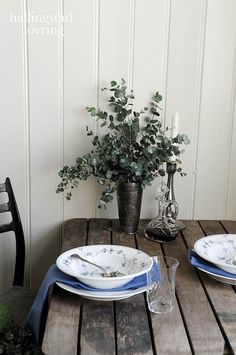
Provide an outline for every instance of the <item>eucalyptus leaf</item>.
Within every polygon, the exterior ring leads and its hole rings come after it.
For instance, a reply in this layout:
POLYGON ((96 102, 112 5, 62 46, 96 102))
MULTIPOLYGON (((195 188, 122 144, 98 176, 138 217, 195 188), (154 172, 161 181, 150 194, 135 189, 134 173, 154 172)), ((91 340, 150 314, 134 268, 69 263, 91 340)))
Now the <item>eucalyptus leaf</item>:
POLYGON ((113 87, 117 85, 117 82, 113 80, 114 81, 111 81, 110 85, 111 83, 111 87, 113 87))
MULTIPOLYGON (((96 176, 98 183, 102 185, 103 189, 100 199, 99 208, 105 208, 107 203, 112 201, 114 192, 120 182, 139 182, 143 188, 150 186, 156 177, 165 175, 165 170, 163 164, 167 163, 174 153, 178 157, 183 151, 179 149, 181 144, 189 144, 189 139, 186 134, 179 134, 173 139, 167 137, 167 131, 159 119, 161 108, 157 105, 162 101, 162 96, 157 91, 153 96, 149 106, 143 106, 144 108, 138 110, 136 104, 133 110, 133 101, 135 97, 132 90, 128 91, 126 83, 123 78, 119 84, 114 79, 110 83, 110 88, 103 90, 107 90, 112 93, 108 100, 110 111, 104 111, 94 107, 85 107, 91 117, 101 121, 100 127, 105 129, 105 134, 98 135, 94 135, 92 130, 87 129, 86 136, 92 136, 92 142, 93 149, 87 154, 82 155, 77 158, 75 165, 69 166, 64 166, 58 173, 60 181, 55 192, 60 193, 66 191, 66 199, 70 200, 72 195, 71 190, 78 186, 78 183, 83 180, 87 180, 91 175, 96 176)), ((178 168, 177 172, 184 176, 182 169, 178 168)))

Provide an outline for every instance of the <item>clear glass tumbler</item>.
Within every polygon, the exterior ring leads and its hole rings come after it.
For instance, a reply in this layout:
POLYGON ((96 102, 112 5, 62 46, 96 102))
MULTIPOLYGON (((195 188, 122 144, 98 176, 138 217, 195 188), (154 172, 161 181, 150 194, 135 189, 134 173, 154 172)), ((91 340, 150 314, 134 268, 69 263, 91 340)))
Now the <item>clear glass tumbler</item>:
POLYGON ((179 264, 178 260, 174 258, 167 256, 152 256, 153 262, 153 266, 151 270, 147 274, 147 301, 149 309, 151 312, 159 314, 168 314, 172 312, 175 300, 175 277, 177 268, 179 264))

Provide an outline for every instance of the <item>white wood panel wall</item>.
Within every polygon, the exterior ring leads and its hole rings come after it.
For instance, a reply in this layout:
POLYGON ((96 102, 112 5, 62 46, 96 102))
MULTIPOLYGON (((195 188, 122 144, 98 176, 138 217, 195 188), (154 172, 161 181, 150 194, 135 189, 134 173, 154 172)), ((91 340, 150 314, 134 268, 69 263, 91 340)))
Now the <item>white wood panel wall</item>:
MULTIPOLYGON (((85 110, 86 105, 103 105, 104 96, 99 90, 113 79, 125 78, 130 88, 134 89, 138 109, 146 104, 157 89, 163 96, 162 118, 169 126, 174 111, 178 109, 180 116, 180 130, 187 133, 191 140, 182 159, 184 169, 188 174, 186 178, 176 177, 175 183, 176 197, 180 207, 179 218, 190 219, 236 219, 236 115, 235 111, 236 89, 236 2, 232 0, 122 0, 51 0, 47 1, 31 0, 5 0, 0 3, 1 54, 0 58, 1 122, 0 141, 1 161, 0 178, 11 177, 23 222, 27 244, 26 283, 36 288, 50 264, 54 262, 59 252, 61 235, 61 223, 68 218, 79 217, 117 217, 116 200, 105 212, 97 209, 100 188, 94 179, 82 183, 75 192, 71 202, 65 201, 63 197, 55 194, 57 182, 57 173, 62 165, 73 163, 76 157, 90 150, 90 143, 85 132, 86 125, 100 133, 99 127, 90 119, 85 110), (46 24, 41 21, 21 21, 19 16, 36 15, 67 15, 68 22, 46 24)), ((152 218, 157 214, 156 195, 158 180, 144 194, 141 217, 152 218)), ((13 246, 7 249, 7 241, 4 237, 0 242, 0 270, 5 270, 10 267, 13 246)), ((0 271, 0 289, 4 288, 11 281, 0 271)))

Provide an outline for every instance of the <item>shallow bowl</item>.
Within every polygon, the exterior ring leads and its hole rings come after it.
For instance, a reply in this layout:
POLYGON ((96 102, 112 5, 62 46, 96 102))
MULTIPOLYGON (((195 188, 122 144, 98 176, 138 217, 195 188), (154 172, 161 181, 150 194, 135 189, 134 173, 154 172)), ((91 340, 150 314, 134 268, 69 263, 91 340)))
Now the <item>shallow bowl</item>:
POLYGON ((213 235, 201 238, 194 245, 194 249, 199 256, 206 260, 210 262, 219 268, 232 274, 236 274, 236 265, 229 264, 231 259, 236 258, 236 234, 220 234, 216 235, 213 235))
POLYGON ((56 263, 59 269, 65 273, 73 276, 85 284, 95 288, 105 289, 109 289, 122 286, 129 282, 135 277, 143 274, 150 270, 152 266, 152 259, 145 253, 136 249, 118 245, 93 245, 78 247, 65 252, 58 257, 56 263), (102 276, 102 272, 100 269, 78 259, 69 257, 74 253, 78 254, 82 257, 105 268, 108 272, 117 271, 125 274, 125 276, 107 277, 102 276))

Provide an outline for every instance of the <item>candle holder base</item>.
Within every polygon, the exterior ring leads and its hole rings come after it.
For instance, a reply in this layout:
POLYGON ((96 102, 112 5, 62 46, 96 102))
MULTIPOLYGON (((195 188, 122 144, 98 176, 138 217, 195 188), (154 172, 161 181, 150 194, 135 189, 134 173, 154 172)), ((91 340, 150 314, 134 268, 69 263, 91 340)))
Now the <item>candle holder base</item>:
POLYGON ((156 218, 149 222, 145 229, 144 230, 145 237, 153 241, 161 243, 168 243, 172 242, 176 239, 179 234, 179 232, 185 228, 185 225, 181 222, 177 220, 175 223, 163 223, 163 220, 156 218))
POLYGON ((175 200, 174 191, 173 181, 174 175, 177 170, 177 163, 167 163, 167 170, 168 176, 167 185, 162 181, 160 185, 160 190, 158 198, 159 204, 159 216, 153 219, 145 226, 144 233, 147 238, 154 241, 162 243, 168 243, 174 241, 178 235, 180 231, 184 229, 185 225, 177 219, 178 211, 178 204, 175 200))
POLYGON ((179 231, 186 229, 185 228, 184 222, 183 224, 181 221, 177 220, 175 222, 176 227, 178 230, 179 231))
POLYGON ((146 230, 145 228, 144 233, 147 239, 157 242, 162 243, 169 243, 174 242, 178 234, 171 236, 166 233, 165 232, 160 230, 158 233, 154 233, 153 230, 147 229, 146 230))

